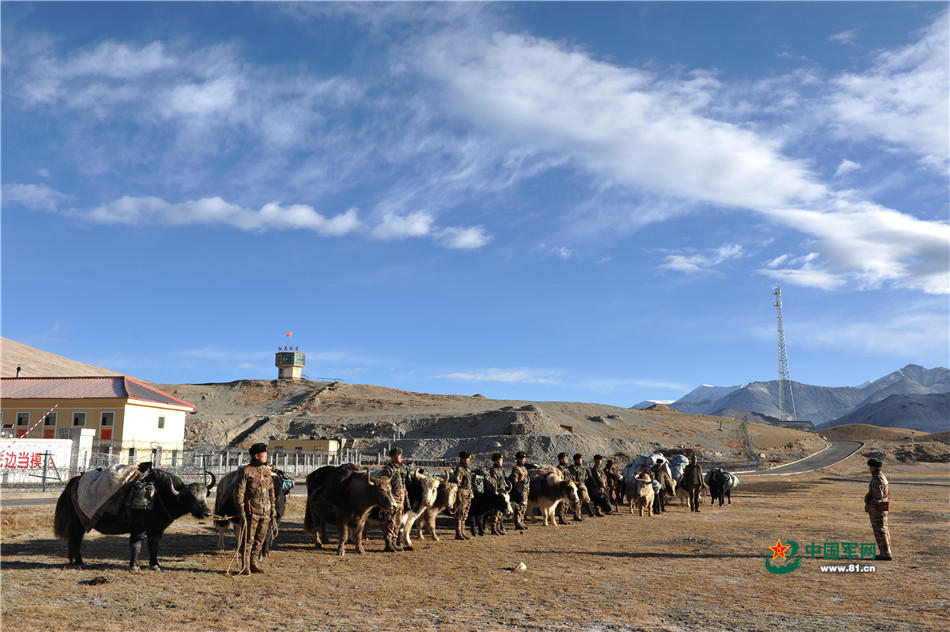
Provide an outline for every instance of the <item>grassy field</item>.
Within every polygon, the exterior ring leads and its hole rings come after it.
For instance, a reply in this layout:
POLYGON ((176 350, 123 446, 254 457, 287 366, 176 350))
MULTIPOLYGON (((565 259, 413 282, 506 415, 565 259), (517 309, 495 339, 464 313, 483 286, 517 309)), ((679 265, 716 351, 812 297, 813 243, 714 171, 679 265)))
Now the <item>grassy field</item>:
POLYGON ((950 469, 946 464, 903 465, 893 471, 891 527, 895 562, 857 562, 876 566, 875 573, 822 573, 818 567, 825 562, 805 556, 797 570, 779 576, 764 567, 778 538, 799 543, 874 542, 862 500, 868 485, 848 478, 869 478, 858 455, 830 469, 793 477, 745 477, 728 505, 712 507, 707 503, 697 515, 677 505, 654 519, 624 513, 560 527, 533 526, 527 531, 457 543, 442 523, 443 541, 417 541, 416 551, 385 555, 376 528, 363 557, 349 552, 341 560, 330 550, 316 551, 302 531, 303 497, 293 497, 266 575, 230 577, 225 574, 234 551, 214 552, 216 537, 208 526, 186 517, 173 525, 162 543, 163 572, 126 571, 127 538, 90 535, 83 546, 88 567, 80 572, 65 567, 65 544, 51 537, 52 507, 4 509, 2 541, 2 625, 4 630, 124 632, 128 630, 455 630, 927 630, 946 629, 950 579, 947 545, 950 537, 950 469), (522 561, 527 571, 511 570, 522 561), (106 583, 88 583, 101 576, 106 583))

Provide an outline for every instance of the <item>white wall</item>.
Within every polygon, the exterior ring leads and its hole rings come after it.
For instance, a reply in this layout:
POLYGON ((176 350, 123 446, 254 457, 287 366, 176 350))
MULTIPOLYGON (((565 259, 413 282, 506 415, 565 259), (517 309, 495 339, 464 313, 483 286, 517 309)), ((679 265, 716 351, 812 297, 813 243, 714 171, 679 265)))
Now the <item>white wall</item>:
POLYGON ((156 443, 163 444, 164 449, 172 449, 171 444, 178 444, 178 450, 183 442, 186 412, 145 406, 129 403, 125 407, 122 435, 123 443, 131 441, 142 443, 156 443), (165 426, 162 430, 158 428, 158 417, 165 417, 165 426))

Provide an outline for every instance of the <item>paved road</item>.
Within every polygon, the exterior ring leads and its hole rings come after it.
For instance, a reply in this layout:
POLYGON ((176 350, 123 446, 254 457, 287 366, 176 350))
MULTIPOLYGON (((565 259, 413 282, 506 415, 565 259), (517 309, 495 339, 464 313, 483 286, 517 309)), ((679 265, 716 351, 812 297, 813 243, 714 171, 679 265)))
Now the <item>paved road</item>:
POLYGON ((811 455, 799 461, 767 470, 745 472, 743 476, 787 475, 804 473, 830 466, 847 458, 863 447, 864 443, 859 441, 831 441, 831 445, 827 448, 811 455))

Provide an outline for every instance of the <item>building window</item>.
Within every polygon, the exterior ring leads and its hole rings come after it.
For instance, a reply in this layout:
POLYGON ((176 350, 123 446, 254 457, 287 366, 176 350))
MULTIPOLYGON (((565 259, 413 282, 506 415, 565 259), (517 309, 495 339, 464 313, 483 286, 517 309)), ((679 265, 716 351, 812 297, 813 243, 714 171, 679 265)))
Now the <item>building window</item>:
POLYGON ((16 426, 29 426, 30 414, 29 412, 18 412, 16 418, 16 426))
POLYGON ((112 427, 114 424, 114 420, 115 412, 102 412, 100 422, 102 427, 112 427))
POLYGON ((178 465, 179 455, 179 451, 178 450, 174 450, 172 451, 171 462, 171 466, 173 467, 177 467, 178 465))
POLYGON ((133 463, 135 458, 135 448, 133 447, 129 448, 128 455, 128 459, 129 463, 133 463))
POLYGON ((86 412, 74 412, 72 419, 72 427, 85 427, 86 419, 86 412))
POLYGON ((160 416, 159 418, 158 416, 158 428, 161 429, 165 428, 165 418, 164 416, 160 416))
POLYGON ((47 415, 44 420, 44 426, 56 426, 57 422, 57 412, 52 412, 47 415))

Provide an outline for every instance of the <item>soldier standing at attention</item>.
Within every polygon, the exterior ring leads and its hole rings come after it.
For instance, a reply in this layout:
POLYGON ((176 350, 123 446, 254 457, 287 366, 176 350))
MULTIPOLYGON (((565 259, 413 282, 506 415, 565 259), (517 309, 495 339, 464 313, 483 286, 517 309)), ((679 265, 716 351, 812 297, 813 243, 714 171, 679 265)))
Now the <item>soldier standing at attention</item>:
POLYGON ((403 453, 401 448, 393 447, 389 451, 390 462, 383 467, 384 475, 389 478, 393 496, 396 502, 394 509, 384 513, 385 525, 385 545, 384 552, 393 552, 403 550, 398 541, 404 505, 407 498, 407 491, 406 486, 407 472, 403 462, 403 453))
MULTIPOLYGON (((579 497, 573 508, 574 514, 573 521, 580 522, 583 520, 582 515, 583 493, 582 489, 586 489, 586 482, 587 474, 586 470, 583 466, 583 460, 582 455, 578 453, 573 456, 574 464, 569 467, 570 479, 577 485, 579 497)), ((588 508, 593 516, 593 509, 588 500, 589 507, 588 508)))
MULTIPOLYGON (((593 458, 593 464, 590 470, 590 484, 596 486, 604 497, 610 499, 607 495, 607 476, 602 466, 603 456, 597 453, 593 458)), ((592 508, 596 511, 592 514, 599 517, 604 515, 600 507, 595 506, 592 508)))
POLYGON ((704 485, 703 473, 695 455, 690 458, 689 464, 684 469, 681 484, 689 493, 689 506, 691 511, 700 512, 700 507, 699 496, 704 485))
POLYGON ((868 514, 879 551, 876 560, 892 560, 889 531, 887 520, 889 508, 889 486, 888 481, 881 471, 882 462, 872 458, 867 461, 872 478, 869 485, 869 491, 865 498, 865 510, 868 514))
MULTIPOLYGON (((558 453, 558 463, 556 467, 560 471, 563 481, 571 481, 572 479, 569 467, 567 460, 569 455, 565 452, 558 453)), ((566 500, 559 503, 557 510, 557 518, 559 523, 564 525, 568 524, 566 520, 567 506, 566 500)))
POLYGON ((256 443, 249 450, 252 461, 241 468, 241 475, 235 490, 235 499, 243 520, 241 535, 238 539, 238 551, 242 561, 241 575, 264 572, 259 562, 260 555, 264 541, 275 520, 275 495, 271 470, 267 464, 267 445, 262 443, 256 443))
POLYGON ((512 469, 509 479, 512 485, 512 500, 518 503, 514 518, 516 530, 526 530, 524 522, 528 501, 530 483, 527 469, 525 465, 526 453, 522 451, 518 451, 515 456, 516 462, 512 469))
POLYGON ((465 534, 465 525, 474 494, 472 486, 472 476, 469 470, 469 464, 471 457, 471 453, 467 451, 460 451, 459 456, 459 464, 453 472, 454 481, 458 486, 455 510, 456 524, 455 540, 467 540, 472 538, 465 534))
MULTIPOLYGON (((508 484, 503 471, 503 455, 500 453, 493 453, 492 458, 493 464, 489 472, 489 478, 497 494, 507 491, 508 484)), ((493 535, 506 535, 504 524, 504 515, 502 511, 495 511, 491 517, 492 531, 493 535)))

